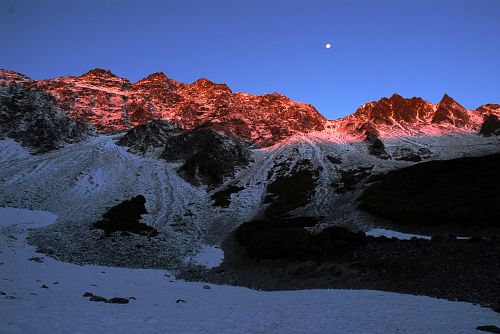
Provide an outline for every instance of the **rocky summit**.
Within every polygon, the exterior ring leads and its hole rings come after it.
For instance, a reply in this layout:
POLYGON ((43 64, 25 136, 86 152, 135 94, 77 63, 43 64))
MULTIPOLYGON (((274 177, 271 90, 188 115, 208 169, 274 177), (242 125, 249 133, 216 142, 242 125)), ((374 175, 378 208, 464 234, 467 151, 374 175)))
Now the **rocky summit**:
POLYGON ((368 102, 357 109, 353 114, 335 121, 330 122, 329 127, 345 133, 349 133, 361 139, 369 134, 376 134, 385 139, 393 137, 426 135, 427 136, 437 136, 448 133, 467 132, 477 132, 489 115, 500 115, 500 106, 496 104, 488 104, 473 110, 466 109, 445 93, 439 104, 434 104, 419 97, 406 98, 394 93, 390 98, 383 98, 377 101, 368 102))

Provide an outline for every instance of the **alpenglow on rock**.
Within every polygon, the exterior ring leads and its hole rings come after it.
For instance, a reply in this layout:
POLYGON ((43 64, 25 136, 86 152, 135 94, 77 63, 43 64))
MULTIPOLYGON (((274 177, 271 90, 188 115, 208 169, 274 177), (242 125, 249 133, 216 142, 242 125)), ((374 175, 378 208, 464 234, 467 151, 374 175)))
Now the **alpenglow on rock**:
POLYGON ((418 97, 406 98, 394 93, 391 97, 365 103, 349 116, 336 120, 328 121, 311 105, 294 101, 278 93, 258 95, 234 92, 226 84, 218 84, 202 78, 190 84, 182 83, 169 78, 159 71, 133 84, 127 79, 118 77, 108 70, 94 69, 82 75, 35 81, 22 74, 10 71, 0 70, 0 78, 3 86, 18 85, 22 90, 42 91, 54 97, 55 104, 75 120, 81 120, 93 125, 101 133, 122 132, 158 120, 169 121, 183 131, 190 131, 200 127, 212 129, 250 143, 257 147, 268 147, 297 134, 301 135, 328 129, 352 136, 354 140, 362 141, 366 138, 368 129, 383 141, 389 138, 405 136, 437 136, 458 132, 478 132, 487 116, 492 115, 500 116, 499 104, 486 104, 474 110, 468 110, 446 94, 437 105, 418 97))
POLYGON ((357 109, 353 114, 335 121, 330 121, 327 127, 343 133, 348 133, 361 140, 371 133, 375 133, 382 139, 405 136, 438 136, 444 134, 458 132, 478 132, 486 116, 491 115, 500 115, 500 106, 493 104, 488 104, 480 107, 475 110, 469 110, 463 107, 449 96, 446 93, 437 105, 418 97, 406 98, 394 93, 390 98, 383 98, 379 100, 366 103, 357 109))
POLYGON ((191 84, 181 83, 168 78, 162 73, 155 73, 133 84, 129 80, 118 77, 107 70, 95 69, 77 77, 62 77, 48 80, 32 81, 27 87, 31 89, 40 89, 54 96, 58 105, 75 119, 82 119, 96 127, 98 131, 106 133, 121 131, 159 119, 170 120, 182 129, 190 130, 203 125, 261 146, 269 146, 296 133, 304 133, 324 129, 326 120, 313 106, 294 101, 278 93, 266 94, 258 96, 244 93, 233 93, 227 85, 214 83, 204 78, 198 80, 191 84))

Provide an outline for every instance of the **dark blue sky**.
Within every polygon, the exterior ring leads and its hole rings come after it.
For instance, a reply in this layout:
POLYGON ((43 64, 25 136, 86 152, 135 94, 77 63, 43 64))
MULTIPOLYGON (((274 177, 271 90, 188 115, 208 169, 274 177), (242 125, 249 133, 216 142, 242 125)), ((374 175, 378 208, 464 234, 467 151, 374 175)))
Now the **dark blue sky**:
POLYGON ((227 83, 233 90, 257 94, 278 91, 296 100, 312 104, 329 119, 350 115, 361 104, 396 92, 406 97, 419 96, 436 103, 445 92, 470 109, 485 103, 500 103, 500 0, 405 1, 401 0, 330 1, 298 0, 274 1, 226 1, 212 0, 152 1, 84 0, 78 1, 0 0, 0 67, 21 72, 35 79, 81 74, 95 67, 106 68, 134 82, 154 72, 163 71, 168 76, 181 82, 191 82, 204 76, 213 81, 227 83), (324 47, 326 42, 332 43, 331 50, 324 47))

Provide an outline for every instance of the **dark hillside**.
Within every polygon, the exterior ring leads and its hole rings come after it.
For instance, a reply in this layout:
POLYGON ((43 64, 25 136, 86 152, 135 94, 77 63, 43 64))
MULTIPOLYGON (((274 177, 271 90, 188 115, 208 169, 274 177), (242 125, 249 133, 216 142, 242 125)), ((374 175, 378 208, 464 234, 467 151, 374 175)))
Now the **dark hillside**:
POLYGON ((411 224, 428 225, 453 225, 500 226, 500 179, 499 175, 500 159, 500 153, 482 157, 471 157, 442 161, 432 161, 393 171, 381 176, 381 180, 369 186, 360 197, 360 208, 375 215, 386 218, 403 225, 411 224))

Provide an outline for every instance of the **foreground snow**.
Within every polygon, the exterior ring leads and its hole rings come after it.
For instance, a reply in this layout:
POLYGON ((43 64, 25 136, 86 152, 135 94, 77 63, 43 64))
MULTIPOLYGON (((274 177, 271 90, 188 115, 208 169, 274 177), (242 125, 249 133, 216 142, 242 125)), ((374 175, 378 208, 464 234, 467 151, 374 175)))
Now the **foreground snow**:
POLYGON ((94 266, 80 266, 56 261, 43 256, 43 264, 28 259, 42 256, 25 242, 26 229, 43 226, 55 222, 56 218, 52 213, 0 207, 0 261, 1 265, 0 291, 7 294, 0 296, 0 333, 235 333, 460 333, 473 333, 477 325, 496 324, 500 322, 499 316, 491 310, 463 302, 453 302, 425 297, 374 291, 332 290, 315 290, 280 292, 265 292, 236 287, 211 285, 211 289, 203 289, 203 283, 191 283, 172 279, 169 274, 158 270, 135 270, 94 266), (90 302, 81 296, 86 291, 108 298, 115 297, 136 297, 125 305, 90 302), (186 303, 177 303, 180 298, 186 303))

